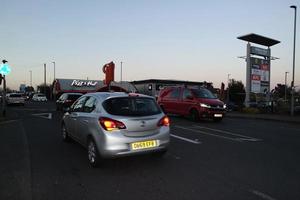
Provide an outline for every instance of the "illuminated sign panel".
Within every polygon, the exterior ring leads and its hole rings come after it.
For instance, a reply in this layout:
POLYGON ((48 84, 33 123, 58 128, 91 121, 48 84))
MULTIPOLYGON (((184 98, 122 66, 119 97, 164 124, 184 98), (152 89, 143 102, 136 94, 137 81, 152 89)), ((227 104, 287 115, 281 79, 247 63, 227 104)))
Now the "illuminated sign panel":
POLYGON ((96 81, 85 81, 77 80, 73 80, 73 83, 72 81, 71 86, 82 87, 94 87, 99 83, 96 81))
POLYGON ((251 80, 250 78, 251 84, 251 92, 258 93, 263 93, 267 91, 270 91, 269 85, 270 79, 270 61, 267 59, 262 59, 258 58, 252 57, 250 58, 251 74, 251 80))

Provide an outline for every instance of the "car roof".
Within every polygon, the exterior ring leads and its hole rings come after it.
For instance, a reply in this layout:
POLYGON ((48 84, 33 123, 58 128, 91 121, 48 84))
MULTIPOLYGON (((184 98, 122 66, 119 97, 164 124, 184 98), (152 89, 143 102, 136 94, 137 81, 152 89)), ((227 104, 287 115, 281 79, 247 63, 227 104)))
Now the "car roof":
POLYGON ((81 93, 65 93, 63 94, 70 95, 84 95, 81 93))
POLYGON ((93 93, 88 93, 83 96, 92 96, 98 99, 101 99, 103 101, 110 98, 117 97, 122 97, 135 96, 139 97, 154 98, 154 97, 142 94, 137 93, 133 93, 117 92, 97 92, 93 93))

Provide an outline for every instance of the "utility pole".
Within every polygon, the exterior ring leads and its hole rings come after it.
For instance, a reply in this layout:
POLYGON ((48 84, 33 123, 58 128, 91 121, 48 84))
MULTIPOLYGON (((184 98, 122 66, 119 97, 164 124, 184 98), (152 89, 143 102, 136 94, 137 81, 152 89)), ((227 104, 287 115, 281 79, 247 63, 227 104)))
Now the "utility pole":
POLYGON ((296 41, 296 25, 297 11, 297 7, 295 5, 291 5, 293 6, 290 6, 290 8, 293 8, 295 12, 294 19, 294 37, 293 54, 293 70, 291 86, 292 90, 291 101, 291 116, 294 116, 294 83, 295 79, 294 81, 295 69, 295 57, 296 41))
MULTIPOLYGON (((2 116, 5 117, 6 115, 6 79, 4 73, 1 78, 2 78, 3 84, 2 100, 2 111, 1 109, 2 113, 2 116)), ((7 61, 6 60, 2 60, 2 62, 4 65, 7 61)))
POLYGON ((56 99, 56 95, 53 91, 53 88, 56 86, 54 86, 56 78, 56 62, 54 61, 52 62, 54 66, 54 78, 52 86, 50 86, 51 91, 50 92, 51 98, 52 96, 55 101, 56 99))
POLYGON ((55 61, 51 62, 54 64, 54 81, 56 78, 56 65, 55 61))
POLYGON ((228 83, 227 88, 227 105, 229 102, 229 85, 230 79, 229 79, 231 74, 228 74, 228 78, 227 83, 228 83))
POLYGON ((123 62, 121 62, 121 71, 120 80, 122 83, 122 66, 123 62))
POLYGON ((28 71, 30 72, 30 85, 32 88, 32 70, 28 71))
POLYGON ((287 74, 290 72, 285 72, 285 100, 284 98, 285 102, 286 104, 287 98, 287 74))
POLYGON ((44 64, 44 92, 46 96, 46 64, 44 64))
POLYGON ((3 75, 3 90, 2 105, 2 116, 4 116, 5 118, 6 114, 6 82, 5 75, 3 75))

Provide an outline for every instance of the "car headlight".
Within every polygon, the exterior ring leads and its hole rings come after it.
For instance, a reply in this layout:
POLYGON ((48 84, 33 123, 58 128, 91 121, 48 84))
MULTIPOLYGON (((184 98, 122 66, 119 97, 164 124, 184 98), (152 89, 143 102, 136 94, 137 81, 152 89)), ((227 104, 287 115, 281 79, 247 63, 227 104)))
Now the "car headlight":
POLYGON ((223 108, 226 109, 227 107, 226 103, 225 105, 224 103, 223 108))
POLYGON ((207 104, 201 103, 200 102, 200 107, 209 108, 211 108, 211 106, 207 104))

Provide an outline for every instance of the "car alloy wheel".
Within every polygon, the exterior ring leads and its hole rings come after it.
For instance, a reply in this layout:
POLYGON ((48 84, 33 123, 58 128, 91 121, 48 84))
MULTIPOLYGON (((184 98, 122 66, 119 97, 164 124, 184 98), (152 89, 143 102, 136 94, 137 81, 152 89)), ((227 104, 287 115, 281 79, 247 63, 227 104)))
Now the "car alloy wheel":
POLYGON ((92 167, 98 167, 100 162, 100 158, 101 159, 96 146, 95 141, 94 143, 93 139, 90 139, 88 143, 88 157, 89 163, 90 163, 92 167))

